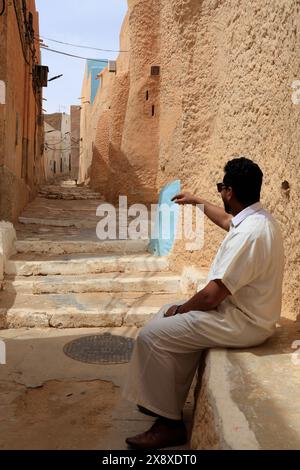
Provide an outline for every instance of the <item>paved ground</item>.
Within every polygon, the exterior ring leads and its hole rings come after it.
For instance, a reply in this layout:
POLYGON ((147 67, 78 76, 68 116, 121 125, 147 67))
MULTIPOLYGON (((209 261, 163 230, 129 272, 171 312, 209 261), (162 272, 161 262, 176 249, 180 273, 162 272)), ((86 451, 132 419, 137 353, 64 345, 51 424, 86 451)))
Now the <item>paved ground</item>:
MULTIPOLYGON (((77 449, 108 450, 127 449, 124 438, 146 430, 154 420, 139 413, 133 405, 123 400, 121 396, 121 388, 126 376, 128 364, 114 365, 91 365, 72 360, 63 353, 63 346, 73 339, 85 335, 107 332, 125 336, 135 337, 137 328, 96 329, 73 330, 37 329, 7 330, 0 331, 0 338, 5 341, 7 349, 7 365, 0 365, 0 391, 1 395, 0 412, 0 450, 15 449, 77 449)), ((189 427, 191 426, 192 408, 191 397, 185 411, 185 419, 189 427)))

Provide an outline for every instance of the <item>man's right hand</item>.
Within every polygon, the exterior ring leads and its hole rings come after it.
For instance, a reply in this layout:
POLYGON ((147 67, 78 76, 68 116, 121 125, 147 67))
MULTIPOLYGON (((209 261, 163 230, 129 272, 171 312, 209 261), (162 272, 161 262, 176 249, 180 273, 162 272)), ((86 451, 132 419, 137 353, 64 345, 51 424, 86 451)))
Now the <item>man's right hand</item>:
POLYGON ((188 192, 183 192, 173 197, 172 201, 180 205, 185 205, 189 204, 194 205, 204 205, 204 212, 207 217, 214 223, 226 231, 230 231, 230 223, 233 215, 227 213, 224 208, 219 207, 214 205, 207 201, 188 192))
POLYGON ((177 195, 172 198, 172 201, 175 202, 180 205, 192 204, 194 205, 198 203, 198 197, 188 192, 184 192, 177 195))

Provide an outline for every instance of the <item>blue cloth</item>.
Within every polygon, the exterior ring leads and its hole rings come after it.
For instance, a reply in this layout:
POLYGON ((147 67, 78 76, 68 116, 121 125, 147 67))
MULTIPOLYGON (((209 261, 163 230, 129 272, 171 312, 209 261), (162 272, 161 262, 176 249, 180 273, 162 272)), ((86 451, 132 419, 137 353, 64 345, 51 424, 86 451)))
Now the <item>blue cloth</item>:
POLYGON ((172 198, 181 192, 181 184, 179 179, 163 187, 160 193, 157 213, 156 215, 154 235, 150 242, 149 249, 151 253, 157 256, 167 256, 173 247, 180 213, 180 207, 174 202, 172 202, 172 198), (168 217, 169 209, 170 211, 170 217, 168 217), (167 209, 164 215, 164 208, 167 209))

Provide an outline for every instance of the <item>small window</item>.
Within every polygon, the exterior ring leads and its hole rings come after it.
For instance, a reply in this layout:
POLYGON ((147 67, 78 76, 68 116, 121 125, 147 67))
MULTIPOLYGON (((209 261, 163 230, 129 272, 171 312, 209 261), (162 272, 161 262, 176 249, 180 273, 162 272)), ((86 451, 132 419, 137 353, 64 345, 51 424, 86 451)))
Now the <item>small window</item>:
POLYGON ((56 161, 54 161, 53 164, 53 169, 55 175, 56 173, 56 161))
POLYGON ((149 99, 149 92, 147 89, 146 94, 146 101, 150 100, 149 99))
POLYGON ((155 116, 155 105, 152 105, 152 117, 155 116))
POLYGON ((160 66, 151 66, 151 75, 154 76, 159 76, 160 74, 160 66))

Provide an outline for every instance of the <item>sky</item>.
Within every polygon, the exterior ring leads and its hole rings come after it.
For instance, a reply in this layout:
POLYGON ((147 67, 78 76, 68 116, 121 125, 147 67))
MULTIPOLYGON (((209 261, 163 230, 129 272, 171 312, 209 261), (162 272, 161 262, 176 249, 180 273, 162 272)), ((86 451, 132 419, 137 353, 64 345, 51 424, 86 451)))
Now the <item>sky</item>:
MULTIPOLYGON (((105 49, 118 50, 120 29, 127 10, 127 0, 36 0, 36 6, 40 16, 40 36, 65 42, 105 49)), ((49 79, 63 73, 63 77, 48 83, 48 87, 44 89, 44 97, 48 100, 43 102, 46 113, 63 112, 68 113, 70 105, 80 104, 81 89, 86 61, 56 54, 49 51, 42 51, 42 64, 49 66, 49 79)), ((44 39, 49 48, 94 59, 116 59, 117 53, 111 52, 101 52, 85 49, 77 48, 55 43, 44 39)))

